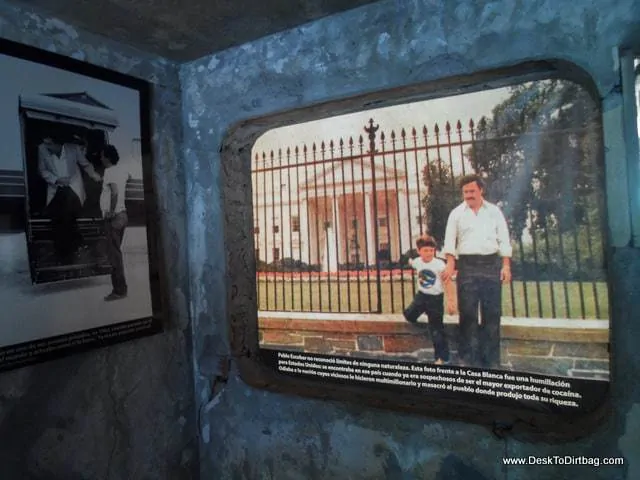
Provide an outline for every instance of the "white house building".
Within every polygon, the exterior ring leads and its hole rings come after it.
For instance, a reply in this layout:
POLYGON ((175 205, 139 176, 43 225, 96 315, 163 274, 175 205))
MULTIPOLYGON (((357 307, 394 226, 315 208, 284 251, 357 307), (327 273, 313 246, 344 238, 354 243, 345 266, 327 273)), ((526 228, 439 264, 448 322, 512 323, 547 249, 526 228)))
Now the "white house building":
POLYGON ((388 250, 392 261, 397 261, 402 254, 414 247, 415 240, 424 229, 424 209, 419 200, 424 197, 426 188, 417 174, 418 166, 376 155, 373 166, 370 157, 338 160, 324 163, 286 163, 271 160, 255 161, 253 168, 254 239, 257 259, 269 263, 286 258, 292 258, 308 264, 321 265, 323 271, 336 271, 340 264, 375 264, 376 246, 378 251, 388 250), (377 219, 378 239, 376 243, 374 219, 377 219))

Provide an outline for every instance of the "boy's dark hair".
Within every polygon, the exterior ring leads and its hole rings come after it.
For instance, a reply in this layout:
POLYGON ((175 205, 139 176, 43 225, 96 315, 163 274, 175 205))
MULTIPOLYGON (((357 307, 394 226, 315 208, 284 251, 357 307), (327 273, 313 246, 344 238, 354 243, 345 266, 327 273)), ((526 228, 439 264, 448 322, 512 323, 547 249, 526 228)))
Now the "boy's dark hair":
POLYGON ((459 182, 459 187, 461 190, 464 186, 473 182, 477 182, 476 183, 480 189, 485 190, 485 184, 483 178, 476 174, 469 174, 462 177, 459 182))
POLYGON ((418 250, 424 247, 430 247, 437 248, 437 243, 435 239, 431 236, 429 235, 423 235, 417 239, 416 244, 418 250))
POLYGON ((111 164, 115 166, 119 161, 120 158, 117 150, 114 145, 107 144, 102 147, 101 151, 111 164))

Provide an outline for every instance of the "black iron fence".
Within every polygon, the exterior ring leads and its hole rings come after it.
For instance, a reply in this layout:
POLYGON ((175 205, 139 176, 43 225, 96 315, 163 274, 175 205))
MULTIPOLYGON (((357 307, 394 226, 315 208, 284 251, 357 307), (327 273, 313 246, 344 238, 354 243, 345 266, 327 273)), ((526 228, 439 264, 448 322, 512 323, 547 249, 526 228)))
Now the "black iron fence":
POLYGON ((416 277, 406 261, 415 254, 415 238, 429 232, 442 246, 448 213, 462 201, 458 181, 463 174, 478 173, 487 178, 486 199, 499 205, 507 217, 514 250, 512 261, 513 281, 503 289, 503 314, 516 317, 575 318, 608 319, 608 299, 603 250, 603 195, 599 127, 594 125, 510 133, 498 132, 483 118, 477 124, 445 123, 444 128, 403 129, 386 134, 371 120, 358 137, 256 153, 252 167, 255 239, 259 310, 282 311, 400 313, 411 300, 416 290, 416 277))

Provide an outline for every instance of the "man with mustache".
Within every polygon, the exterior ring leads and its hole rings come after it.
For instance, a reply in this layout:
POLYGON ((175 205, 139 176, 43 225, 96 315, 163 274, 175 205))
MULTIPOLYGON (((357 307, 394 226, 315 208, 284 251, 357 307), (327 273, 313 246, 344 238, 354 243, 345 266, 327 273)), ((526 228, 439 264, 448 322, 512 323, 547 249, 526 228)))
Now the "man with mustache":
POLYGON ((506 220, 498 206, 485 200, 484 195, 485 187, 483 179, 477 175, 467 175, 460 180, 463 202, 451 211, 447 222, 443 252, 447 259, 447 266, 442 276, 445 280, 451 277, 457 269, 457 290, 459 309, 459 344, 458 353, 461 364, 493 368, 500 368, 501 283, 511 282, 511 263, 512 249, 506 220), (478 305, 481 312, 482 324, 478 325, 478 305))

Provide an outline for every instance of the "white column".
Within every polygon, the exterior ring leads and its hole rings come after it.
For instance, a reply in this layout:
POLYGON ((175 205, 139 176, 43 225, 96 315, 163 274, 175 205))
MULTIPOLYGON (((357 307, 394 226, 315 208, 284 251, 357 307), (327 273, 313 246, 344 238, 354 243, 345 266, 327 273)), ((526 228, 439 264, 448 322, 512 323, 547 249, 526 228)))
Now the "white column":
MULTIPOLYGON (((324 254, 323 267, 323 271, 329 272, 333 272, 337 271, 336 232, 336 220, 335 197, 330 204, 331 206, 331 227, 327 228, 323 240, 323 247, 324 254)), ((328 218, 324 220, 328 222, 328 218)))
POLYGON ((268 203, 264 208, 266 221, 265 222, 265 261, 269 263, 273 262, 273 226, 274 224, 273 219, 272 208, 268 203))
POLYGON ((342 233, 342 228, 340 215, 339 208, 339 198, 336 196, 334 196, 333 201, 333 223, 335 231, 335 237, 334 248, 336 248, 335 255, 335 269, 337 272, 339 261, 345 262, 342 256, 342 246, 343 242, 341 237, 342 233))
POLYGON ((300 258, 302 262, 309 263, 311 254, 310 251, 310 241, 307 222, 308 216, 307 198, 305 197, 301 198, 299 206, 300 208, 299 216, 300 220, 300 258))
POLYGON ((281 252, 282 258, 291 257, 290 240, 292 236, 291 227, 291 220, 290 211, 285 200, 288 200, 285 195, 281 195, 281 202, 283 202, 281 207, 278 207, 278 212, 282 211, 281 225, 280 229, 281 235, 281 252))
POLYGON ((308 204, 309 209, 310 229, 311 236, 310 243, 311 263, 320 264, 322 259, 321 257, 322 245, 320 241, 321 237, 322 227, 320 220, 320 210, 317 198, 313 197, 313 203, 308 204))
POLYGON ((266 223, 261 211, 257 214, 257 223, 259 230, 258 236, 254 236, 256 243, 256 248, 259 249, 260 255, 260 260, 266 261, 266 240, 265 235, 266 229, 266 223))
POLYGON ((365 212, 366 232, 367 236, 366 240, 367 258, 364 258, 363 261, 368 261, 370 265, 375 264, 376 239, 374 237, 375 232, 374 227, 372 220, 373 213, 372 211, 370 193, 364 193, 365 203, 365 212))
POLYGON ((400 255, 412 248, 410 234, 410 226, 412 226, 412 215, 409 214, 407 207, 407 192, 399 189, 397 199, 399 208, 398 209, 400 217, 400 233, 399 233, 401 240, 400 251, 400 255))
MULTIPOLYGON (((420 205, 420 199, 417 190, 412 188, 409 193, 409 214, 411 217, 412 233, 414 238, 411 239, 412 242, 419 235, 422 222, 418 220, 421 212, 424 217, 424 209, 420 205)), ((424 195, 423 191, 420 192, 424 195)))

